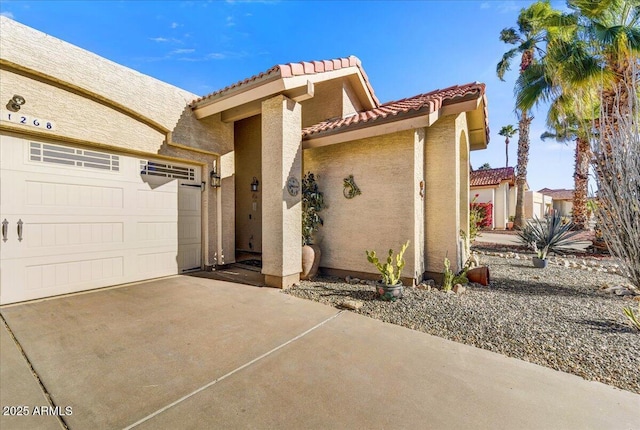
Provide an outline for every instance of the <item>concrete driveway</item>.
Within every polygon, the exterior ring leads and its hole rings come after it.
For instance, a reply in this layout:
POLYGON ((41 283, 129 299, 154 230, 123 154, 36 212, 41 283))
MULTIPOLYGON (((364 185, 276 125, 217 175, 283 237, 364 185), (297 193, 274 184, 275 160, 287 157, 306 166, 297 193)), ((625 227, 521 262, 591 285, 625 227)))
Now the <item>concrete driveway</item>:
POLYGON ((281 429, 313 428, 352 429, 357 428, 484 429, 626 429, 637 428, 640 396, 581 378, 442 339, 266 289, 201 278, 181 276, 133 285, 0 308, 8 327, 1 327, 0 403, 2 407, 25 406, 31 410, 51 404, 59 416, 0 416, 0 429, 61 428, 62 423, 72 429, 276 428, 281 429))

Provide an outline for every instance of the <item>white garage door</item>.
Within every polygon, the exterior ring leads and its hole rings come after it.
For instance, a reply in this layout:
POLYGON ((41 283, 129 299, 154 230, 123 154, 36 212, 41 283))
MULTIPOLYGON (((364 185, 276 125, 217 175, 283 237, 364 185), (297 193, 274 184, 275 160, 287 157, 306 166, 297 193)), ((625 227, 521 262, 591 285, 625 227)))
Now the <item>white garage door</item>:
POLYGON ((170 275, 201 266, 200 180, 199 168, 114 154, 103 151, 81 149, 65 145, 36 142, 0 135, 0 220, 2 227, 0 254, 0 305, 170 275))

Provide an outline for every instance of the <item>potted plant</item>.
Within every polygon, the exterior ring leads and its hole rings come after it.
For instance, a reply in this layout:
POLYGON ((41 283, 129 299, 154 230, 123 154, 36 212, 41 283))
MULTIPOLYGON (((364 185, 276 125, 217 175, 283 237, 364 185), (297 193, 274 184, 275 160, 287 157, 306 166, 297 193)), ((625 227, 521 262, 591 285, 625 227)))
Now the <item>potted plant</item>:
POLYGON ((555 212, 541 220, 536 218, 528 222, 526 226, 517 233, 521 243, 532 249, 537 254, 533 259, 533 263, 535 267, 545 268, 547 264, 546 260, 549 252, 559 253, 571 247, 576 243, 574 236, 580 232, 572 231, 573 227, 573 222, 563 224, 562 217, 558 212, 555 212))
POLYGON ((317 182, 316 177, 313 173, 309 172, 302 177, 302 194, 301 198, 302 204, 302 271, 299 277, 303 280, 312 279, 317 273, 320 264, 321 250, 314 242, 314 235, 323 224, 323 219, 317 214, 326 207, 323 194, 319 189, 317 182))
POLYGON ((508 217, 508 221, 506 225, 506 226, 508 230, 512 230, 514 225, 515 219, 515 215, 514 217, 513 215, 508 217))
POLYGON ((541 249, 538 249, 536 242, 531 242, 530 246, 536 254, 536 257, 533 257, 532 259, 534 267, 539 268, 546 268, 548 263, 547 257, 548 249, 548 245, 541 249))
POLYGON ((382 278, 377 290, 379 297, 384 300, 391 301, 395 301, 403 296, 403 286, 401 280, 401 273, 405 263, 403 256, 409 244, 408 240, 401 248, 397 255, 394 258, 392 249, 389 249, 388 255, 386 262, 382 263, 377 256, 375 251, 366 251, 367 260, 375 266, 381 274, 382 278))

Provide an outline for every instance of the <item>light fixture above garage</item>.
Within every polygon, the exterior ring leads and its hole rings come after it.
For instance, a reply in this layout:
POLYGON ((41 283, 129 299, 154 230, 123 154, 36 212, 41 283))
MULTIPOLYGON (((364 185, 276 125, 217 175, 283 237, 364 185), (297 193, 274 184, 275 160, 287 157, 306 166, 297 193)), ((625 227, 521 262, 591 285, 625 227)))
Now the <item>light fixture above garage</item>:
POLYGON ((252 192, 256 192, 258 191, 259 183, 258 179, 254 176, 252 181, 251 184, 251 190, 252 192))
POLYGON ((20 110, 21 106, 25 104, 26 102, 25 98, 19 95, 14 95, 8 102, 6 106, 7 109, 12 112, 17 112, 20 110))
POLYGON ((221 177, 219 173, 217 171, 217 160, 214 160, 213 165, 213 169, 210 173, 210 183, 211 187, 215 188, 219 188, 221 185, 221 177))

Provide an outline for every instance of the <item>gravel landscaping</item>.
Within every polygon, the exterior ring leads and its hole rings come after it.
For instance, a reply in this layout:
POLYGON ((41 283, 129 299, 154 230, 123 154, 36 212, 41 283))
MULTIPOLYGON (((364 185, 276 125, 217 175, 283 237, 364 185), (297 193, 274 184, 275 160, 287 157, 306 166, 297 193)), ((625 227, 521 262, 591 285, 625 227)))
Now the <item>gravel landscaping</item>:
MULTIPOLYGON (((313 281, 302 281, 299 286, 286 290, 287 294, 339 307, 346 301, 355 302, 359 308, 352 311, 377 319, 559 370, 640 394, 640 331, 632 329, 622 312, 623 307, 630 306, 636 309, 640 295, 618 296, 610 287, 629 284, 626 279, 616 274, 585 268, 592 262, 580 260, 578 267, 567 267, 561 264, 552 264, 545 269, 533 269, 530 257, 520 254, 519 259, 480 254, 480 264, 490 266, 491 284, 487 288, 474 283, 461 294, 446 293, 437 289, 405 288, 404 297, 396 302, 385 302, 377 299, 373 286, 363 281, 349 282, 336 278, 318 278, 313 281)), ((596 260, 606 266, 613 267, 613 260, 596 260)))

